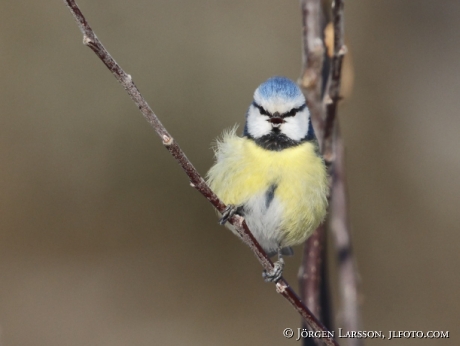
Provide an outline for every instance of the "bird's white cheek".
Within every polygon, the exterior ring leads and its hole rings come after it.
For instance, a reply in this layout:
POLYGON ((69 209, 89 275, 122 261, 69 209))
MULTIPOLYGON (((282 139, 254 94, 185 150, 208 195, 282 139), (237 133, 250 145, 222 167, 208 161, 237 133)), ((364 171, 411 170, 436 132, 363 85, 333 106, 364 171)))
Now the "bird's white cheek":
POLYGON ((281 132, 290 138, 294 140, 301 140, 308 134, 309 118, 305 113, 300 113, 293 117, 285 118, 285 122, 281 128, 281 132))
POLYGON ((247 122, 247 128, 249 133, 252 137, 257 138, 261 137, 267 134, 271 131, 271 126, 269 122, 262 116, 253 112, 248 113, 247 122))

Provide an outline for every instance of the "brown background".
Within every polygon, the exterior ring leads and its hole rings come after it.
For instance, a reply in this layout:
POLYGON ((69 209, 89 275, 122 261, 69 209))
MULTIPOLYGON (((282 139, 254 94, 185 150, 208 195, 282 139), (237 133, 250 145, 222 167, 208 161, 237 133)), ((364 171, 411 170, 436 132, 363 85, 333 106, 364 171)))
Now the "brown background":
MULTIPOLYGON (((260 278, 261 268, 248 249, 218 223, 212 207, 188 185, 186 178, 120 86, 90 50, 81 45, 81 35, 62 1, 0 1, 0 344, 41 346, 68 345, 299 345, 282 337, 283 328, 299 326, 299 316, 260 278)), ((355 64, 355 88, 352 97, 339 109, 347 150, 347 163, 354 246, 362 281, 364 330, 450 330, 451 339, 368 340, 365 345, 458 345, 460 311, 459 242, 460 148, 459 123, 460 1, 411 0, 359 0, 346 3, 346 29, 355 64)), ((300 17, 298 1, 155 1, 137 0, 79 1, 101 40, 121 65, 131 74, 145 97, 202 174, 212 165, 211 141, 224 129, 242 121, 256 86, 270 76, 282 74, 296 80, 300 70, 300 17)), ((295 285, 299 256, 288 260, 286 277, 295 285)))

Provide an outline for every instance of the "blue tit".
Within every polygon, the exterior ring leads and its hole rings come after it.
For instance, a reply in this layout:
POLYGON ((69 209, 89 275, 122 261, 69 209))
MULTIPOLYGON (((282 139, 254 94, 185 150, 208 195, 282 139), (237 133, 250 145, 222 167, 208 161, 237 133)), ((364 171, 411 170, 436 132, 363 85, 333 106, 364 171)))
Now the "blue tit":
POLYGON ((293 255, 292 246, 304 242, 324 219, 327 207, 328 182, 325 164, 319 153, 317 142, 304 96, 297 84, 284 77, 272 77, 260 85, 255 91, 253 100, 246 114, 246 121, 242 137, 236 134, 237 127, 224 132, 215 145, 215 163, 207 175, 207 181, 211 188, 228 207, 220 221, 234 232, 233 226, 226 222, 235 212, 244 217, 250 230, 270 257, 278 253, 279 260, 275 266, 277 273, 271 277, 266 275, 266 281, 276 281, 281 275, 283 263, 281 255, 293 255))

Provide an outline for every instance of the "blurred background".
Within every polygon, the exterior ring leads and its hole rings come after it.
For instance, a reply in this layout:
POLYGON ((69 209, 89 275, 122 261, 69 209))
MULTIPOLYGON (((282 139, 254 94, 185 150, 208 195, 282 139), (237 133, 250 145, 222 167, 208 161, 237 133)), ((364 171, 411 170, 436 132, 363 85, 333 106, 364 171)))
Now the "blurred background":
MULTIPOLYGON (((298 314, 261 279, 261 268, 252 253, 233 234, 218 225, 213 208, 188 185, 188 180, 116 80, 89 49, 82 45, 82 37, 63 1, 4 1, 0 2, 0 290, 0 346, 114 345, 271 345, 300 344, 282 337, 283 328, 300 326, 298 314)), ((359 0, 346 2, 346 32, 354 63, 355 85, 352 96, 341 105, 339 111, 347 153, 347 173, 354 248, 361 279, 363 330, 450 331, 450 339, 366 340, 366 345, 459 345, 460 292, 460 212, 460 123, 458 112, 460 105, 460 1, 359 0)), ((298 1, 256 0, 252 1, 80 0, 79 5, 105 46, 133 79, 159 117, 203 175, 214 162, 210 143, 226 128, 243 121, 255 87, 272 75, 284 75, 294 80, 299 76, 301 60, 301 20, 298 1)), ((300 260, 300 246, 295 257, 287 261, 286 278, 296 287, 296 276, 300 260)))

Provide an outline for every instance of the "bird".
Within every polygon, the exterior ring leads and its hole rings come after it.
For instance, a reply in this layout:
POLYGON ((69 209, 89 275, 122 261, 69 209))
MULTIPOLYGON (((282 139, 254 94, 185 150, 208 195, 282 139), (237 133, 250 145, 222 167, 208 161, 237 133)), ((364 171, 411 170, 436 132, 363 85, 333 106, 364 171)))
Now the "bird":
POLYGON ((272 271, 263 271, 264 280, 276 282, 281 278, 284 266, 283 255, 293 255, 292 246, 302 243, 308 238, 325 218, 327 207, 328 183, 326 165, 319 151, 318 144, 304 95, 296 83, 285 77, 276 76, 268 79, 257 87, 246 115, 244 128, 241 135, 237 135, 238 124, 224 132, 214 145, 215 164, 209 169, 206 178, 208 185, 227 206, 221 215, 220 223, 225 225, 237 235, 236 229, 227 221, 235 214, 242 216, 256 239, 270 257, 279 255, 272 271))

